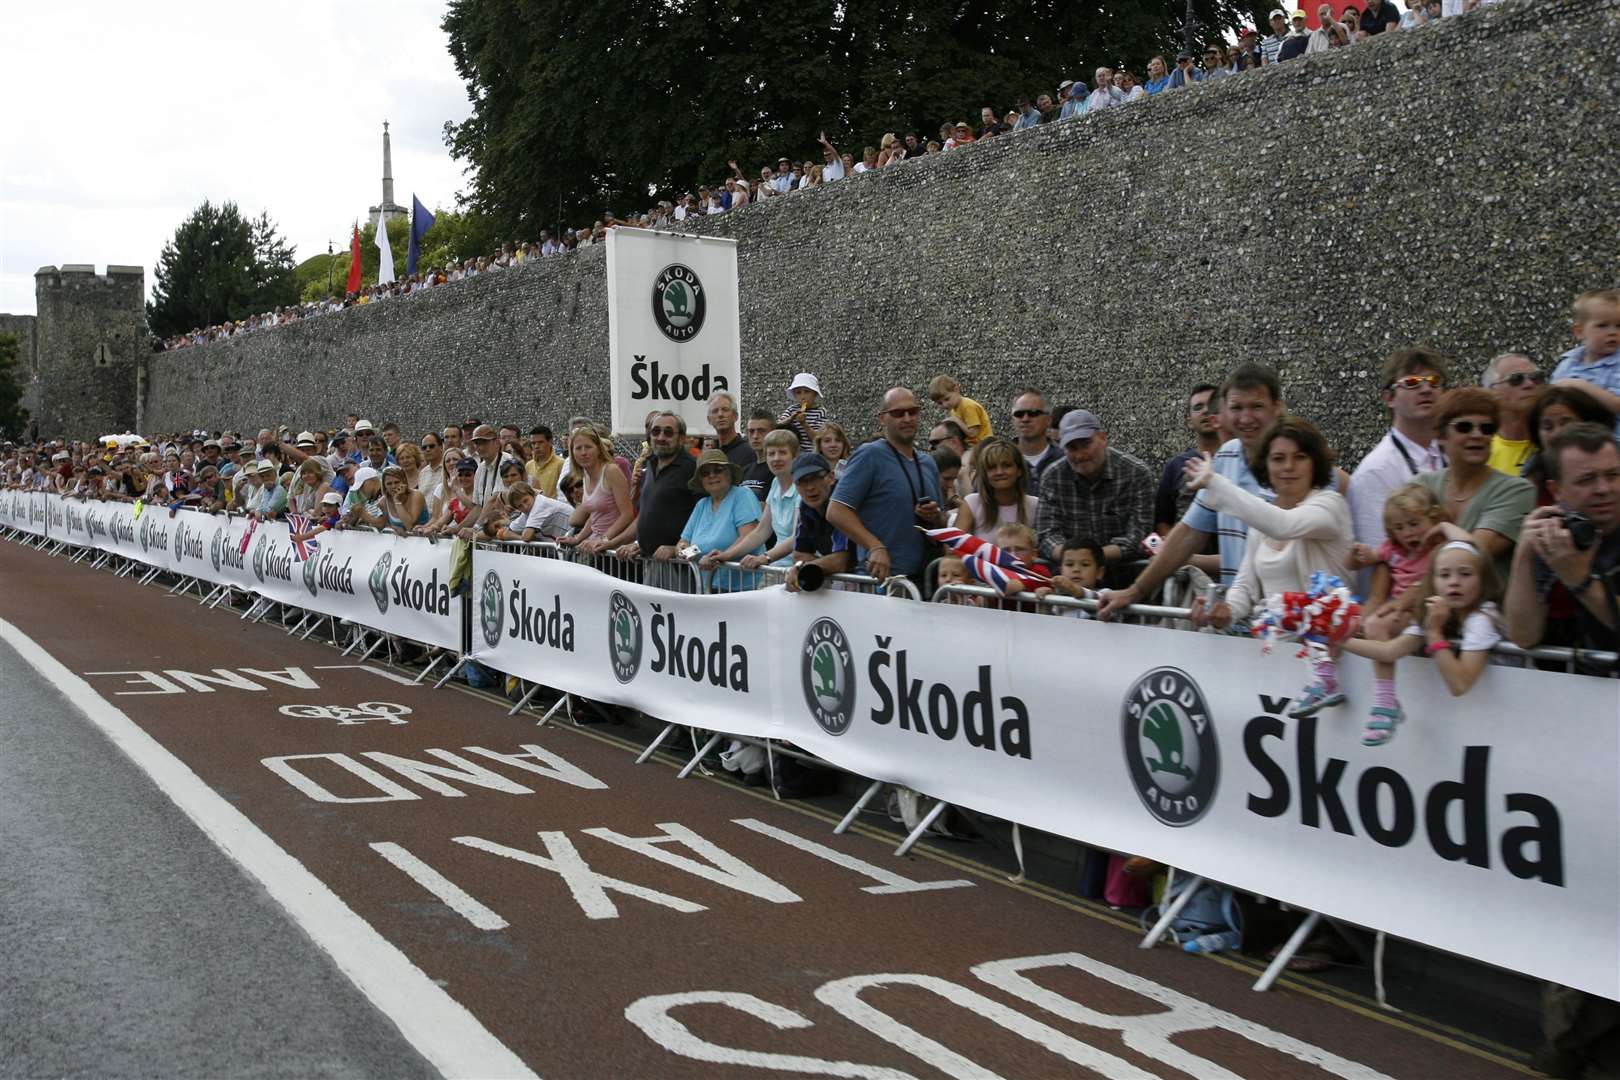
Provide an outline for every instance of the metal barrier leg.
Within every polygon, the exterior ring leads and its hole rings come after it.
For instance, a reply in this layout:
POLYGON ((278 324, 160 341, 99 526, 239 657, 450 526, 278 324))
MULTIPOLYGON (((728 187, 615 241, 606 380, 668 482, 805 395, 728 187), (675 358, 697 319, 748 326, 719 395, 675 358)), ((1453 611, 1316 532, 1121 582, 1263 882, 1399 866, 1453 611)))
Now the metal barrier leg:
POLYGON ((380 645, 388 640, 388 635, 379 633, 378 637, 366 651, 361 655, 359 659, 362 664, 371 657, 380 645))
POLYGON ((883 785, 883 781, 873 781, 871 784, 841 820, 832 832, 836 834, 843 834, 877 794, 883 785))
POLYGON ((347 657, 355 648, 363 643, 367 636, 368 632, 362 628, 354 627, 355 635, 351 639, 350 643, 343 651, 341 656, 347 657))
POLYGON ((926 832, 929 827, 939 818, 948 807, 948 802, 940 800, 907 836, 894 853, 896 857, 904 856, 926 832))
POLYGON ((1160 918, 1138 946, 1143 949, 1151 949, 1160 941, 1171 925, 1205 881, 1201 876, 1195 876, 1169 906, 1165 909, 1160 918))
POLYGON ((1302 946, 1321 920, 1321 913, 1311 912, 1290 937, 1252 988, 1256 992, 1266 992, 1281 974, 1298 950, 1302 946))
POLYGON ((715 732, 708 741, 677 774, 677 779, 684 779, 695 769, 704 756, 718 744, 723 737, 723 733, 715 732))
POLYGON ((308 628, 300 636, 300 640, 307 640, 312 633, 320 627, 323 618, 330 618, 330 616, 322 616, 316 613, 308 628))
POLYGON ((672 732, 676 731, 677 725, 673 723, 667 723, 657 736, 642 752, 634 762, 639 765, 645 763, 672 732))
POLYGON ((535 683, 529 689, 508 712, 507 716, 514 716, 528 705, 541 688, 541 684, 535 683))
POLYGON ((310 620, 315 617, 312 613, 305 612, 300 618, 291 628, 286 631, 287 636, 291 636, 302 631, 310 620))
POLYGON ((420 684, 449 654, 446 652, 441 652, 435 656, 413 681, 413 684, 420 684))
POLYGON ((238 619, 240 620, 247 619, 255 614, 259 610, 260 606, 269 603, 262 598, 259 598, 254 600, 238 619))
POLYGON ((543 726, 560 710, 566 708, 572 718, 571 696, 565 693, 536 723, 537 727, 543 726))
POLYGON ((465 656, 460 656, 455 663, 438 682, 433 685, 435 689, 441 688, 452 679, 454 675, 458 672, 468 663, 470 658, 465 656))

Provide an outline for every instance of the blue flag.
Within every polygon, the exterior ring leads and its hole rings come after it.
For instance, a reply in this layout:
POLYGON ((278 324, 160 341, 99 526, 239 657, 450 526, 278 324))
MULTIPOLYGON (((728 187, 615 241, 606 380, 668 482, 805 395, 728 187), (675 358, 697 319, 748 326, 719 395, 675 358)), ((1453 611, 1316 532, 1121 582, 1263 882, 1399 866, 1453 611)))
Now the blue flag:
POLYGON ((416 274, 421 241, 436 219, 423 205, 413 193, 412 217, 407 264, 407 275, 416 274))

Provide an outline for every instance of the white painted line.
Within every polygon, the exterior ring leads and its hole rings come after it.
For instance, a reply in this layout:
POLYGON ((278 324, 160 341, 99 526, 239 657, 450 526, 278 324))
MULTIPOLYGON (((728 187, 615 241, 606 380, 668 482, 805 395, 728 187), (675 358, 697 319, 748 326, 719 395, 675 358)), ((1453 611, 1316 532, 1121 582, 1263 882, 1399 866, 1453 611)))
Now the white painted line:
POLYGON ((492 931, 506 929, 510 923, 400 845, 392 842, 378 842, 369 845, 373 850, 479 929, 492 931))
POLYGON ((83 713, 184 812, 229 857, 256 879, 366 996, 434 1067, 447 1077, 533 1078, 536 1074, 406 956, 352 910, 320 880, 121 711, 12 624, 0 618, 0 637, 83 713))
POLYGON ((312 670, 359 670, 379 676, 404 686, 418 686, 413 679, 398 675, 384 669, 362 664, 350 664, 346 665, 325 665, 315 666, 312 670))

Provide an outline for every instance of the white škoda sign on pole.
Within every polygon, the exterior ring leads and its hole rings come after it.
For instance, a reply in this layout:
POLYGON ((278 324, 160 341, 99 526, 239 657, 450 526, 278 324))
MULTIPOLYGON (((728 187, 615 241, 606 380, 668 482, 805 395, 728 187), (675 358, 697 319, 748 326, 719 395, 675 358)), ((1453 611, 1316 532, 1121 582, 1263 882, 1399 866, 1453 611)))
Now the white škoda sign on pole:
POLYGON ((675 235, 620 227, 608 232, 606 260, 609 315, 612 423, 615 434, 641 435, 646 414, 655 408, 673 411, 684 418, 689 434, 713 434, 706 417, 706 399, 721 389, 740 396, 741 382, 739 297, 735 240, 675 235))

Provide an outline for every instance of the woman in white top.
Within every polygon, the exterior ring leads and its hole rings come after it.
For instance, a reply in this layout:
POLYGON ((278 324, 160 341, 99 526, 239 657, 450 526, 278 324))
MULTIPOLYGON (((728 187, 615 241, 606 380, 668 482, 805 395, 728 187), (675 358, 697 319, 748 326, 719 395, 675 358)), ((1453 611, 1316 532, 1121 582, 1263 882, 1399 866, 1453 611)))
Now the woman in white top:
POLYGON ((1001 524, 1016 523, 1034 526, 1039 499, 1029 493, 1030 477, 1027 461, 1015 445, 1002 437, 992 437, 979 443, 973 452, 976 472, 975 490, 966 495, 954 521, 955 528, 989 542, 1001 524))
POLYGON ((1258 483, 1276 491, 1273 503, 1252 494, 1214 472, 1209 454, 1194 459, 1185 467, 1189 489, 1206 491, 1202 500, 1214 510, 1234 515, 1250 525, 1243 562, 1225 601, 1204 612, 1201 600, 1194 605, 1194 620, 1222 627, 1248 616, 1270 596, 1287 591, 1308 592, 1312 572, 1321 571, 1344 578, 1354 535, 1347 502, 1334 488, 1334 470, 1325 439, 1314 425, 1300 417, 1284 416, 1267 431, 1251 454, 1250 466, 1258 483))

